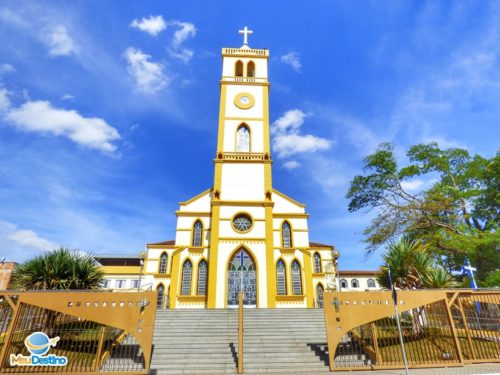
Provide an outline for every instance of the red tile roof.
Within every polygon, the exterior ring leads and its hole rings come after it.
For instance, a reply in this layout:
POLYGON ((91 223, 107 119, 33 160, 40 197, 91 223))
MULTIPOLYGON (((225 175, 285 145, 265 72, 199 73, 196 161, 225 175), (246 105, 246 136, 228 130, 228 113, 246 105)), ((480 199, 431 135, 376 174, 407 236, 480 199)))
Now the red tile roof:
POLYGON ((339 275, 350 276, 348 275, 355 276, 355 275, 362 276, 375 276, 380 272, 377 270, 339 270, 339 275))
POLYGON ((325 244, 314 242, 309 242, 309 246, 312 248, 319 247, 328 247, 333 249, 333 247, 334 246, 325 244))
POLYGON ((156 243, 149 243, 146 245, 163 245, 168 246, 175 245, 175 240, 166 240, 168 241, 164 241, 156 243))

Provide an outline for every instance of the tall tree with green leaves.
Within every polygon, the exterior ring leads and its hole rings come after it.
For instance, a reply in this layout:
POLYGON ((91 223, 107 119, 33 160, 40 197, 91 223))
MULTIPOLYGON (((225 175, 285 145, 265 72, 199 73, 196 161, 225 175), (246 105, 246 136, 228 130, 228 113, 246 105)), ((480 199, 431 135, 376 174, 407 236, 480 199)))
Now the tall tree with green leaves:
POLYGON ((34 257, 19 265, 14 269, 12 277, 12 287, 24 290, 44 290, 63 289, 67 290, 80 289, 99 289, 102 283, 104 274, 95 260, 91 255, 80 252, 76 250, 71 250, 61 247, 45 254, 34 257))
POLYGON ((466 257, 478 268, 477 277, 481 285, 495 284, 500 258, 498 229, 500 216, 500 153, 488 159, 459 148, 440 149, 436 143, 414 145, 407 151, 408 163, 399 167, 394 151, 394 147, 389 143, 382 143, 376 151, 364 160, 364 174, 355 176, 347 193, 350 213, 362 210, 376 210, 376 216, 365 230, 368 253, 372 253, 381 245, 402 235, 418 239, 428 246, 433 257, 445 267, 448 272, 459 271, 466 257), (411 189, 411 183, 418 179, 426 181, 429 187, 418 191, 411 189))

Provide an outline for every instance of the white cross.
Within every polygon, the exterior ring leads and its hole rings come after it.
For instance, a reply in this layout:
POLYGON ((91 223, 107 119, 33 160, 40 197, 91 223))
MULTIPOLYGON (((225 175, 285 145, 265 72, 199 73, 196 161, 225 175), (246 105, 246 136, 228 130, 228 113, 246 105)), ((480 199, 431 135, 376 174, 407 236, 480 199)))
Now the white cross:
POLYGON ((238 33, 243 35, 244 37, 244 41, 243 45, 246 46, 248 46, 248 35, 254 34, 253 33, 253 31, 248 29, 246 25, 243 30, 239 30, 238 33))
POLYGON ((469 260, 467 258, 467 265, 462 267, 464 270, 469 272, 471 278, 472 283, 472 287, 476 290, 477 286, 474 276, 474 272, 477 271, 477 268, 473 267, 472 266, 469 260))

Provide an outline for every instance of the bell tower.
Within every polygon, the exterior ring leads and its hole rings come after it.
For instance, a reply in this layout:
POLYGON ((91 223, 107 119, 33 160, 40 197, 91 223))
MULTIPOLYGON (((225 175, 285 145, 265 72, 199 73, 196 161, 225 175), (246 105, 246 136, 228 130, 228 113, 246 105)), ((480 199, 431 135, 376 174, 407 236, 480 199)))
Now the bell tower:
MULTIPOLYGON (((225 245, 231 241, 242 244, 250 238, 254 239, 253 257, 261 257, 262 272, 266 273, 268 267, 273 267, 273 251, 272 182, 270 146, 269 107, 268 103, 269 93, 268 68, 269 51, 265 49, 254 49, 248 46, 248 35, 254 33, 246 27, 238 32, 243 35, 243 45, 239 48, 222 48, 222 77, 220 81, 220 101, 217 148, 214 161, 215 165, 214 180, 211 202, 211 222, 209 263, 223 269, 227 267, 218 255, 230 250, 225 250, 225 245), (242 214, 252 223, 252 228, 245 232, 234 230, 234 223, 242 214)), ((224 304, 224 296, 216 296, 215 289, 226 289, 213 265, 209 270, 209 282, 207 306, 211 308, 224 304)), ((261 289, 258 297, 260 306, 273 307, 275 291, 261 289)))
POLYGON ((214 192, 218 193, 220 200, 243 200, 260 201, 265 200, 266 193, 272 190, 271 182, 269 122, 268 99, 269 94, 268 67, 269 51, 264 49, 253 49, 248 46, 247 36, 253 32, 246 28, 240 31, 244 36, 244 45, 240 48, 223 48, 222 53, 223 62, 222 77, 220 84, 220 104, 217 151, 215 161, 214 192))

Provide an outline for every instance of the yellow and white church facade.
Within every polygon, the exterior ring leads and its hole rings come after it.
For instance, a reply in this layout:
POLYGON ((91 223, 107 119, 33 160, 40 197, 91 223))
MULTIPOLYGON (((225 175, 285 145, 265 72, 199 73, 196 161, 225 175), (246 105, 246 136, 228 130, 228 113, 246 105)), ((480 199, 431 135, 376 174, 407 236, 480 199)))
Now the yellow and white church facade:
POLYGON ((273 188, 270 140, 268 61, 270 52, 266 49, 251 49, 246 40, 248 31, 245 27, 245 39, 242 48, 222 48, 222 77, 220 81, 220 103, 217 146, 214 161, 214 175, 213 186, 181 204, 176 213, 177 223, 175 240, 146 244, 146 253, 141 270, 141 285, 148 285, 158 292, 158 305, 171 308, 225 308, 237 305, 239 291, 243 291, 245 306, 261 308, 313 307, 322 306, 323 290, 334 288, 335 272, 334 250, 332 246, 310 242, 307 213, 304 205, 273 188))

